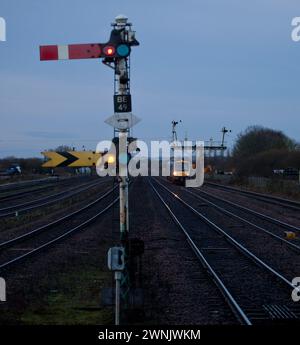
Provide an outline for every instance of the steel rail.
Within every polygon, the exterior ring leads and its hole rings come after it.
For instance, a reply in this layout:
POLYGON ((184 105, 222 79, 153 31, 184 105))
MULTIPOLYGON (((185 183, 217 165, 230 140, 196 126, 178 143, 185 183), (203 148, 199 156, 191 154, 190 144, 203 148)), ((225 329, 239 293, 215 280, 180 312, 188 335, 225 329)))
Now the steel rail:
POLYGON ((229 305, 234 314, 242 324, 253 325, 241 307, 232 295, 219 276, 216 272, 211 266, 205 258, 205 257, 201 251, 197 246, 188 233, 188 232, 173 212, 149 179, 149 183, 154 191, 157 195, 162 203, 166 208, 174 221, 182 231, 186 237, 188 243, 205 269, 212 278, 224 297, 226 301, 229 305))
POLYGON ((19 263, 28 258, 38 253, 39 253, 60 241, 70 235, 84 228, 88 225, 92 223, 94 221, 101 215, 111 208, 119 199, 119 197, 115 199, 107 206, 102 210, 92 217, 82 223, 71 229, 59 236, 49 241, 30 251, 13 259, 6 262, 0 265, 0 270, 6 269, 7 268, 17 263, 19 263))
POLYGON ((106 181, 96 181, 98 182, 92 181, 94 182, 85 183, 81 185, 70 188, 67 189, 54 194, 48 195, 35 199, 27 201, 23 203, 13 205, 2 208, 0 208, 0 212, 5 212, 3 211, 11 210, 16 208, 18 209, 28 205, 43 201, 63 195, 73 191, 75 191, 86 188, 87 189, 96 185, 104 183, 106 181))
MULTIPOLYGON (((289 230, 300 232, 300 228, 295 226, 266 215, 248 208, 240 205, 233 202, 220 197, 218 197, 218 199, 224 202, 240 209, 248 213, 250 213, 264 220, 266 220, 272 223, 286 228, 289 230)), ((200 192, 206 195, 211 196, 209 193, 198 189, 200 192)))
MULTIPOLYGON (((26 207, 26 206, 22 208, 24 204, 16 205, 18 206, 13 206, 6 208, 11 211, 9 211, 5 213, 0 214, 0 218, 16 215, 16 213, 20 214, 21 213, 27 212, 31 210, 49 205, 54 203, 71 197, 89 189, 99 184, 102 184, 108 181, 100 181, 102 182, 97 182, 83 188, 79 187, 76 189, 80 189, 70 193, 68 192, 70 191, 64 191, 57 194, 63 196, 47 201, 44 200, 50 198, 46 196, 43 200, 46 202, 35 204, 40 200, 30 201, 29 204, 33 204, 33 205, 26 207), (18 207, 22 207, 19 210, 18 207)), ((0 209, 0 213, 3 209, 0 209)), ((26 202, 25 205, 27 204, 26 202)))
MULTIPOLYGON (((48 190, 52 188, 62 187, 66 187, 67 188, 73 185, 74 185, 74 183, 70 184, 72 181, 72 179, 69 180, 65 179, 66 180, 61 180, 54 184, 53 183, 44 185, 37 185, 36 188, 23 191, 20 192, 3 195, 4 193, 1 194, 1 190, 0 193, 0 203, 3 203, 9 201, 14 201, 14 200, 31 193, 33 194, 43 192, 48 190)), ((78 187, 86 185, 90 183, 95 180, 89 181, 90 182, 81 183, 81 180, 78 181, 80 183, 78 187)), ((77 181, 73 181, 74 182, 76 183, 77 181)))
POLYGON ((228 191, 235 192, 240 194, 244 194, 255 199, 263 201, 288 208, 299 211, 300 209, 300 202, 288 199, 270 195, 265 194, 247 190, 243 190, 238 188, 222 185, 216 183, 210 182, 205 182, 205 184, 211 187, 216 188, 222 189, 228 191))
POLYGON ((100 201, 113 192, 117 187, 115 186, 108 191, 92 202, 79 209, 68 214, 56 220, 51 222, 31 231, 19 236, 1 243, 0 244, 0 250, 6 249, 16 244, 24 241, 30 238, 35 236, 40 233, 45 231, 54 226, 60 224, 60 223, 69 219, 75 215, 77 215, 83 212, 93 206, 100 201))
POLYGON ((231 236, 225 231, 191 206, 176 194, 165 186, 155 179, 155 182, 176 198, 176 199, 184 205, 189 209, 214 230, 224 236, 228 241, 230 243, 243 254, 249 257, 254 262, 259 266, 263 268, 268 271, 291 288, 295 290, 295 286, 289 280, 266 263, 240 243, 231 236))
MULTIPOLYGON (((300 247, 297 245, 292 243, 281 237, 262 227, 256 224, 251 222, 244 218, 235 214, 216 204, 200 196, 196 193, 186 189, 183 191, 188 193, 194 197, 212 206, 217 209, 223 213, 228 215, 234 218, 238 219, 244 223, 245 223, 267 234, 285 244, 295 250, 300 252, 300 247)), ((210 197, 217 199, 219 199, 220 198, 210 195, 210 197)))

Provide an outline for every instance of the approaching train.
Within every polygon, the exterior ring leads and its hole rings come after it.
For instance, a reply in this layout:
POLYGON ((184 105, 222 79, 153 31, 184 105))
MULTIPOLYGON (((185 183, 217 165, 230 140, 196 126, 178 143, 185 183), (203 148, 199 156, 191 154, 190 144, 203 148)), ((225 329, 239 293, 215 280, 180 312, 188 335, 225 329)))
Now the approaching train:
MULTIPOLYGON (((170 176, 168 176, 168 178, 173 184, 184 185, 185 185, 185 181, 193 176, 195 167, 196 167, 194 162, 192 163, 188 160, 182 160, 178 159, 180 160, 175 160, 171 161, 170 168, 170 176)), ((211 165, 207 165, 204 169, 204 173, 206 174, 210 174, 213 170, 211 165)))
POLYGON ((185 185, 185 181, 191 176, 192 172, 193 164, 188 160, 178 159, 180 160, 171 160, 170 167, 170 175, 168 178, 172 183, 181 185, 185 185))

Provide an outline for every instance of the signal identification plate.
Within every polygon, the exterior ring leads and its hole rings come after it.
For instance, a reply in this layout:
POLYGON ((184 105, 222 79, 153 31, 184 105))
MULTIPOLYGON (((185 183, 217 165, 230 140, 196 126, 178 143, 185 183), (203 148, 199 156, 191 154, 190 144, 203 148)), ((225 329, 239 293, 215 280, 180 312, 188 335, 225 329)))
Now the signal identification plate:
POLYGON ((132 110, 131 99, 131 95, 114 95, 114 112, 117 113, 131 112, 132 110))

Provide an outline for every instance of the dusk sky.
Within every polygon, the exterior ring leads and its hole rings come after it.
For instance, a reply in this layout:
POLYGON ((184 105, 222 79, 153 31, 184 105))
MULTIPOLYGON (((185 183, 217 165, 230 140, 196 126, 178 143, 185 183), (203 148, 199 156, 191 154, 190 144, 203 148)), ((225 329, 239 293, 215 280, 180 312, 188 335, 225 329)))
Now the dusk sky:
POLYGON ((141 46, 132 48, 131 59, 131 90, 134 114, 143 120, 134 128, 133 135, 142 139, 170 139, 171 120, 183 120, 177 132, 182 139, 187 131, 189 139, 208 140, 211 136, 218 141, 221 137, 220 129, 225 126, 233 130, 228 138, 231 145, 239 132, 250 125, 261 125, 281 130, 300 142, 300 99, 299 94, 300 72, 300 43, 291 40, 292 19, 300 15, 299 0, 254 0, 250 1, 232 0, 154 0, 150 1, 134 0, 103 1, 99 0, 0 0, 0 16, 6 20, 7 30, 7 42, 0 42, 0 157, 14 155, 19 157, 40 156, 40 151, 64 144, 81 149, 83 145, 94 150, 98 141, 112 138, 112 129, 103 121, 113 113, 113 71, 96 59, 84 60, 39 62, 39 45, 106 42, 110 36, 111 24, 117 14, 127 14, 141 46))

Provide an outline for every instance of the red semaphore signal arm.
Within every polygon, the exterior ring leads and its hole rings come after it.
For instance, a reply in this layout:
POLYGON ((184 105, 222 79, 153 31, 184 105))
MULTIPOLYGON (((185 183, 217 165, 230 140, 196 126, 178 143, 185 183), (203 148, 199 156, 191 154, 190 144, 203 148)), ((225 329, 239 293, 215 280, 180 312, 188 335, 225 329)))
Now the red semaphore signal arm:
POLYGON ((81 44, 59 45, 54 45, 40 46, 40 61, 51 60, 57 60, 80 59, 101 58, 112 57, 110 58, 119 57, 125 57, 129 55, 130 51, 130 46, 124 43, 120 44, 110 44, 91 43, 89 44, 81 44))
POLYGON ((79 59, 98 58, 102 57, 102 44, 71 44, 69 45, 54 45, 40 46, 40 60, 56 60, 75 59, 79 59))

